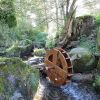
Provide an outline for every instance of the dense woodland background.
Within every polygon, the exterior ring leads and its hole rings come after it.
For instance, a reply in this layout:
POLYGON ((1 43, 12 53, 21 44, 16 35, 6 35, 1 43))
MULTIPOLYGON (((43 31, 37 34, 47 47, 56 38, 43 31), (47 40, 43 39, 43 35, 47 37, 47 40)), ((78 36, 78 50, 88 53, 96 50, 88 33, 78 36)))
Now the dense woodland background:
MULTIPOLYGON (((68 20, 71 28, 72 19, 76 17, 75 12, 77 12, 80 8, 84 8, 88 10, 88 14, 91 15, 95 16, 99 24, 100 15, 99 14, 99 9, 100 9, 97 4, 99 4, 99 0, 85 1, 84 0, 80 6, 79 5, 80 2, 76 0, 23 0, 25 1, 19 0, 1 0, 0 3, 0 26, 0 46, 3 47, 8 47, 16 43, 24 45, 24 42, 22 41, 27 41, 38 44, 42 44, 49 48, 50 47, 55 46, 57 39, 59 40, 60 36, 61 35, 65 32, 67 35, 67 31, 66 31, 68 27, 66 26, 68 23, 68 20), (78 5, 75 5, 76 4, 78 5), (82 7, 81 6, 82 4, 82 7)), ((81 15, 80 13, 81 11, 78 13, 81 15)), ((83 10, 82 12, 84 12, 83 10)), ((87 15, 87 12, 86 13, 87 15)), ((70 29, 69 30, 70 32, 70 29)))
MULTIPOLYGON (((35 65, 43 63, 45 55, 47 50, 57 47, 61 47, 65 50, 70 54, 70 58, 72 61, 73 66, 74 74, 81 73, 73 79, 77 82, 73 84, 73 82, 63 89, 69 89, 67 92, 70 92, 70 89, 72 94, 75 93, 75 96, 71 95, 70 98, 74 97, 77 99, 67 99, 70 100, 100 100, 100 0, 0 0, 0 100, 41 100, 39 99, 33 99, 38 86, 41 90, 41 82, 39 70, 35 65), (89 84, 83 84, 87 82, 89 84), (82 81, 83 83, 79 82, 82 81)), ((64 98, 61 94, 65 94, 64 93, 60 93, 58 88, 52 86, 52 88, 47 85, 46 84, 46 88, 43 92, 45 96, 43 96, 49 99, 42 99, 45 100, 55 100, 54 98, 57 96, 60 98, 56 100, 64 100, 69 97, 68 95, 64 98), (53 93, 52 90, 56 90, 53 93)), ((36 98, 40 98, 38 92, 36 98)), ((47 84, 47 81, 42 83, 47 84)))

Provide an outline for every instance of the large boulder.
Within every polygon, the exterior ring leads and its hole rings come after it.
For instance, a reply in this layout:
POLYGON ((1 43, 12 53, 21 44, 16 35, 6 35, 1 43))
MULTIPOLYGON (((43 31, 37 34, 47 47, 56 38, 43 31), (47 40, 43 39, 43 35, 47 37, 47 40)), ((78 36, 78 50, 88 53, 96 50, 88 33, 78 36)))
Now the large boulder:
POLYGON ((95 29, 96 21, 95 17, 87 15, 88 16, 80 16, 75 19, 75 22, 74 29, 75 27, 74 31, 75 33, 80 35, 81 34, 86 34, 88 36, 91 34, 93 29, 95 29))
POLYGON ((17 58, 0 58, 0 100, 31 100, 33 98, 33 94, 34 94, 37 88, 39 79, 39 71, 37 69, 33 69, 29 66, 24 63, 23 62, 21 59, 17 58))
POLYGON ((80 30, 75 32, 77 33, 78 31, 79 35, 77 35, 78 39, 79 42, 77 46, 85 48, 88 48, 91 52, 95 53, 96 49, 96 26, 95 28, 96 24, 96 19, 92 16, 82 16, 84 17, 80 17, 76 18, 76 23, 78 24, 75 24, 79 26, 77 26, 79 29, 80 30))
POLYGON ((78 47, 79 48, 75 48, 71 50, 69 54, 70 54, 71 60, 72 58, 74 72, 84 72, 89 71, 93 69, 94 69, 95 65, 94 67, 95 61, 95 59, 91 52, 87 49, 78 47))

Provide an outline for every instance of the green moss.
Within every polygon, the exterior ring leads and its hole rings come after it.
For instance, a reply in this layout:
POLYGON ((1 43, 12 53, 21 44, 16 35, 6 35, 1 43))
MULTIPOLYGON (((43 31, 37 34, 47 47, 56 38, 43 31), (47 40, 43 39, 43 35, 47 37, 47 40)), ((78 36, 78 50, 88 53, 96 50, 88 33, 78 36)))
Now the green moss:
POLYGON ((97 76, 95 80, 95 82, 94 86, 99 85, 100 85, 100 76, 97 76))
POLYGON ((4 94, 6 93, 5 97, 8 97, 9 98, 14 92, 16 88, 12 83, 12 82, 9 81, 8 78, 9 75, 13 75, 14 77, 18 79, 18 87, 27 88, 26 90, 29 91, 31 91, 32 94, 32 91, 36 91, 37 87, 38 87, 39 77, 39 70, 38 70, 34 68, 34 69, 24 63, 23 62, 21 59, 16 57, 10 58, 2 57, 4 58, 0 58, 0 73, 4 73, 3 74, 2 78, 0 75, 0 94, 4 94))
POLYGON ((4 78, 5 77, 0 77, 0 93, 4 92, 5 87, 4 84, 6 81, 4 78))
POLYGON ((26 64, 25 64, 18 58, 0 58, 0 62, 2 63, 3 62, 4 63, 0 69, 1 69, 1 71, 5 72, 7 75, 7 73, 9 74, 13 73, 11 74, 18 74, 18 70, 20 75, 20 71, 24 69, 23 68, 27 67, 26 66, 26 64))
POLYGON ((28 39, 23 39, 25 40, 20 41, 20 45, 23 46, 28 46, 32 45, 32 41, 28 39))
POLYGON ((20 48, 18 44, 19 43, 14 43, 16 44, 13 44, 10 48, 6 49, 6 52, 9 52, 7 53, 12 52, 17 52, 22 50, 21 46, 20 48))
POLYGON ((81 72, 92 71, 90 70, 94 69, 95 60, 93 55, 92 54, 88 49, 84 48, 77 47, 79 48, 75 48, 71 50, 69 54, 70 54, 70 58, 71 56, 74 60, 73 61, 73 66, 74 72, 81 72))
POLYGON ((93 54, 96 50, 96 39, 92 39, 92 40, 88 38, 90 37, 87 37, 87 36, 82 34, 80 37, 79 41, 79 45, 78 46, 89 49, 93 54))
POLYGON ((1 6, 0 11, 0 21, 2 21, 7 24, 8 24, 8 25, 10 28, 16 26, 17 23, 15 15, 15 11, 14 7, 13 0, 1 0, 0 3, 0 8, 1 6))
POLYGON ((93 86, 96 90, 96 91, 100 92, 100 75, 97 75, 94 81, 93 86))
POLYGON ((28 72, 29 68, 29 67, 25 65, 27 64, 25 64, 18 58, 0 58, 0 62, 2 65, 2 68, 1 66, 0 71, 6 74, 7 75, 14 75, 16 77, 22 78, 22 81, 24 76, 25 74, 25 78, 29 73, 29 70, 28 72), (4 64, 1 63, 3 62, 4 64))
MULTIPOLYGON (((96 48, 96 53, 95 51, 96 56, 100 57, 100 27, 98 27, 97 30, 97 37, 96 41, 97 39, 96 48)), ((100 58, 98 62, 97 68, 100 70, 100 58)))
POLYGON ((39 70, 35 69, 34 71, 33 69, 30 77, 32 88, 32 89, 36 91, 37 87, 38 87, 39 79, 39 70))
POLYGON ((76 18, 78 19, 82 19, 82 20, 93 17, 94 16, 88 15, 83 15, 85 16, 80 16, 76 18))
POLYGON ((97 48, 96 46, 97 52, 99 52, 100 54, 100 27, 98 27, 97 30, 97 48))
POLYGON ((46 52, 45 49, 34 49, 34 54, 37 56, 41 56, 45 55, 46 52))
POLYGON ((6 56, 9 57, 20 57, 20 53, 25 50, 26 50, 27 47, 31 45, 23 46, 19 46, 19 43, 17 42, 15 43, 10 47, 7 49, 6 49, 5 53, 6 51, 6 56))
POLYGON ((99 14, 95 16, 96 20, 96 26, 100 26, 100 14, 99 14))
POLYGON ((100 69, 100 60, 99 58, 98 64, 97 67, 99 71, 100 69))

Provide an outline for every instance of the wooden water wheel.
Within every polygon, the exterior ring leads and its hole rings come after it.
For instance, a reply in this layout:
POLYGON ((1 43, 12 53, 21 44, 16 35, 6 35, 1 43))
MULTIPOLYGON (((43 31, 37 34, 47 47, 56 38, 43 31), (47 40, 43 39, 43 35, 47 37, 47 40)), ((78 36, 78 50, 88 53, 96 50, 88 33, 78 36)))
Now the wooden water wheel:
POLYGON ((73 73, 72 69, 72 65, 69 57, 67 53, 63 49, 59 48, 54 48, 56 49, 53 49, 47 52, 47 54, 45 58, 46 70, 47 75, 51 82, 55 84, 56 85, 61 86, 59 85, 64 85, 69 82, 70 82, 70 80, 72 76, 72 71, 73 73))

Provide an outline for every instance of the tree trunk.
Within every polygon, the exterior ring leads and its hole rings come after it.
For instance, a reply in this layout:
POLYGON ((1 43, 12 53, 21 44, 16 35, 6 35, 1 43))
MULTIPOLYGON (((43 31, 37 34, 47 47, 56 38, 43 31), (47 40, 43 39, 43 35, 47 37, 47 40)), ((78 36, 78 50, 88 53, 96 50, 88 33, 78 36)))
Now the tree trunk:
POLYGON ((45 18, 47 30, 48 30, 49 26, 48 23, 47 10, 46 5, 46 1, 43 0, 44 6, 45 18))
POLYGON ((59 25, 58 14, 58 1, 56 0, 55 1, 56 13, 56 21, 57 29, 57 33, 59 30, 59 26, 58 23, 59 25))
POLYGON ((66 17, 67 19, 65 23, 64 29, 62 34, 63 34, 62 40, 58 43, 62 46, 62 48, 66 46, 69 40, 70 40, 74 37, 71 38, 72 35, 73 37, 72 29, 73 31, 73 21, 75 17, 75 13, 76 9, 75 4, 77 0, 73 0, 73 1, 70 7, 69 6, 69 4, 70 0, 67 0, 66 11, 66 17), (68 10, 69 9, 69 12, 68 10))

